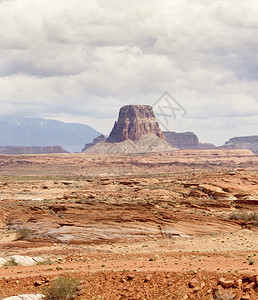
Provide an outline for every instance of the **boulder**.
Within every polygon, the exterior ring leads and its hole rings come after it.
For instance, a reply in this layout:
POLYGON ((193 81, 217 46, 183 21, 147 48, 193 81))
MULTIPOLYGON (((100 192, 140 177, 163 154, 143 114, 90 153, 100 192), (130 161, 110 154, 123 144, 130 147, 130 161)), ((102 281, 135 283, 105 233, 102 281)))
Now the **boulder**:
POLYGON ((191 279, 191 280, 188 285, 189 285, 190 288, 194 288, 200 285, 200 282, 195 278, 191 279))
POLYGON ((234 281, 232 280, 227 280, 223 277, 224 278, 220 278, 219 284, 220 283, 222 287, 226 288, 230 288, 231 287, 234 285, 234 281))

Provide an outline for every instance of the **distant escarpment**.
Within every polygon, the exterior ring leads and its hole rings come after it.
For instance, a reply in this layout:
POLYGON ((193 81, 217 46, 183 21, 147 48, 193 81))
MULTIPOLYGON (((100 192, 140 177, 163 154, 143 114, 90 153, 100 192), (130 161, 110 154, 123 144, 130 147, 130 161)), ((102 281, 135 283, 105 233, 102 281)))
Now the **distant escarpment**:
POLYGON ((215 145, 207 143, 200 143, 198 137, 192 132, 179 133, 175 132, 163 132, 167 142, 173 146, 178 148, 179 149, 215 149, 216 147, 215 145))
POLYGON ((230 139, 222 146, 219 148, 236 149, 247 149, 252 151, 253 153, 258 154, 258 135, 254 136, 250 136, 236 137, 230 139))
POLYGON ((62 147, 58 146, 14 146, 0 146, 0 154, 12 154, 16 155, 17 154, 39 154, 58 153, 68 153, 68 151, 64 150, 62 147))
POLYGON ((89 143, 85 145, 83 152, 96 153, 132 153, 155 152, 161 152, 174 150, 178 148, 173 147, 166 141, 164 136, 155 117, 152 107, 148 105, 127 105, 120 109, 118 120, 115 124, 109 136, 105 141, 102 136, 97 139, 103 139, 100 141, 95 139, 90 147, 89 143))
POLYGON ((155 117, 152 106, 147 105, 128 105, 121 108, 119 114, 118 120, 115 124, 106 142, 121 142, 126 140, 137 141, 142 137, 146 135, 152 134, 164 140, 166 139, 163 134, 155 117))

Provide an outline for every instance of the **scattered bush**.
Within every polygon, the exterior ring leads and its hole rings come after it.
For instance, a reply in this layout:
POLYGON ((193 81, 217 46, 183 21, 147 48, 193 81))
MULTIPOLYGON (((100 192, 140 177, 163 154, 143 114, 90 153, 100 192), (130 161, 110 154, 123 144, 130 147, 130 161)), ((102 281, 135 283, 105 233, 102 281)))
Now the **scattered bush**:
POLYGON ((37 265, 51 265, 53 263, 52 260, 48 258, 49 259, 45 259, 42 261, 37 262, 37 265))
POLYGON ((26 239, 28 240, 34 238, 35 231, 25 227, 24 228, 20 228, 15 231, 16 235, 16 240, 21 240, 26 239))
POLYGON ((229 217, 229 219, 239 220, 248 221, 253 221, 258 222, 258 213, 254 212, 242 211, 235 211, 237 212, 232 212, 229 217))
POLYGON ((233 300, 235 296, 235 294, 230 290, 219 289, 217 290, 216 291, 214 295, 214 300, 233 300))
POLYGON ((70 277, 59 276, 59 277, 52 281, 50 285, 43 290, 43 293, 45 297, 44 299, 47 300, 70 300, 75 298, 78 292, 79 288, 79 284, 74 278, 70 277))
POLYGON ((16 261, 13 257, 11 258, 6 262, 4 263, 4 267, 14 266, 18 266, 20 264, 17 262, 16 261))
POLYGON ((249 265, 254 265, 255 263, 255 261, 249 257, 247 258, 249 265))

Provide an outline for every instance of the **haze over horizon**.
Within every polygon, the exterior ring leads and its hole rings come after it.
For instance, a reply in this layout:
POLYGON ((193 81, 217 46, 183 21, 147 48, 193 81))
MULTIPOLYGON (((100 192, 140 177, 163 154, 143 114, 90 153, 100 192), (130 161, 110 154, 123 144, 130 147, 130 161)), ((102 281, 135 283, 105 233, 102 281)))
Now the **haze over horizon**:
POLYGON ((1 35, 0 50, 1 60, 0 65, 1 115, 9 115, 55 119, 60 121, 86 124, 105 134, 109 134, 115 121, 120 107, 129 104, 144 104, 153 105, 167 90, 187 112, 183 118, 179 112, 169 125, 169 130, 179 132, 192 131, 198 135, 200 141, 221 145, 233 136, 257 135, 258 113, 258 56, 257 52, 258 4, 255 0, 242 1, 236 0, 203 0, 183 1, 154 0, 150 3, 145 0, 136 1, 102 0, 32 1, 0 0, 1 35))

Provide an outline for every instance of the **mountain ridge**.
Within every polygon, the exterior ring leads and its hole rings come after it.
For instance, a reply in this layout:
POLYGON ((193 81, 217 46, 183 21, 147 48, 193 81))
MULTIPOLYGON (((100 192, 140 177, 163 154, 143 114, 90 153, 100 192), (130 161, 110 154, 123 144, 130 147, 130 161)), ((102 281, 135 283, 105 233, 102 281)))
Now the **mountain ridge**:
POLYGON ((90 126, 78 123, 67 123, 51 119, 10 116, 0 116, 0 145, 7 146, 54 146, 58 145, 70 152, 80 152, 85 142, 92 142, 90 141, 101 134, 90 126))

